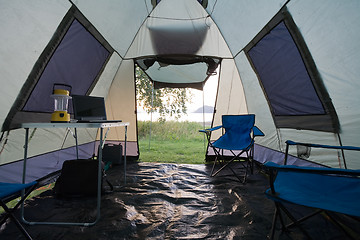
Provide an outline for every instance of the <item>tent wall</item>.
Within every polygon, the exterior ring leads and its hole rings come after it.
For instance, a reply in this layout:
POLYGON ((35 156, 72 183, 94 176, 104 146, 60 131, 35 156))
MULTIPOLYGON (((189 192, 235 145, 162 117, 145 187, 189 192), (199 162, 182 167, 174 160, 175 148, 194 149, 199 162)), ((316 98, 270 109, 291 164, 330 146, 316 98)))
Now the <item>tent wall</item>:
MULTIPOLYGON (((1 80, 2 84, 0 98, 1 123, 3 124, 5 119, 23 87, 24 83, 36 62, 47 45, 57 27, 71 5, 67 2, 50 2, 36 1, 32 2, 22 1, 13 1, 1 4, 0 13, 0 26, 1 32, 0 39, 1 65, 0 63, 1 80)), ((22 159, 23 155, 24 135, 24 130, 15 130, 13 131, 4 133, 1 143, 0 165, 10 162, 22 159)), ((44 146, 48 143, 42 143, 44 146)))
MULTIPOLYGON (((234 60, 230 59, 224 59, 221 64, 219 80, 218 87, 217 99, 215 107, 215 112, 213 121, 213 125, 216 126, 221 125, 221 115, 227 115, 248 114, 247 109, 244 90, 238 71, 235 64, 234 60)), ((216 131, 211 137, 212 140, 217 139, 221 135, 221 131, 216 131)))
POLYGON ((268 102, 277 128, 288 128, 305 129, 318 131, 339 132, 339 125, 337 116, 331 101, 309 51, 302 37, 285 7, 256 37, 256 39, 246 46, 245 52, 258 76, 259 80, 268 102))
MULTIPOLYGON (((360 125, 358 122, 360 115, 358 108, 360 101, 358 91, 360 88, 360 82, 358 79, 360 72, 359 66, 360 62, 360 47, 358 43, 360 40, 360 33, 357 31, 360 18, 358 12, 360 5, 359 1, 347 1, 342 4, 338 2, 317 1, 316 3, 309 1, 297 1, 290 2, 288 7, 306 42, 319 71, 323 79, 338 115, 340 124, 340 136, 343 145, 360 145, 360 125)), ((346 153, 346 159, 348 164, 348 168, 360 168, 359 153, 346 153)), ((329 143, 325 138, 324 143, 329 143)))
MULTIPOLYGON (((343 5, 336 3, 331 3, 319 1, 314 4, 310 1, 290 1, 287 7, 301 33, 319 71, 339 117, 340 127, 340 135, 325 132, 280 128, 276 128, 268 103, 260 86, 258 77, 249 63, 243 51, 239 52, 235 57, 236 64, 244 87, 248 112, 256 114, 256 125, 263 129, 267 136, 257 139, 257 143, 262 146, 255 156, 260 162, 271 161, 276 161, 280 159, 276 154, 285 150, 285 140, 290 139, 306 142, 318 142, 333 145, 360 145, 359 138, 359 125, 355 119, 359 119, 358 113, 355 106, 359 104, 359 100, 355 93, 359 87, 359 81, 355 80, 358 75, 358 69, 355 65, 359 63, 359 58, 356 57, 359 52, 359 48, 356 43, 359 38, 359 31, 353 31, 356 27, 359 16, 354 9, 359 9, 359 4, 354 1, 350 1, 343 5), (343 16, 352 15, 347 21, 341 21, 333 15, 343 16)), ((340 151, 333 154, 318 153, 314 152, 308 160, 333 167, 344 167, 343 155, 340 151)), ((232 47, 240 43, 229 44, 231 38, 227 37, 226 28, 221 26, 222 21, 229 23, 223 19, 217 21, 217 11, 222 8, 230 7, 230 5, 215 7, 212 17, 222 32, 233 53, 238 51, 232 47)), ((345 157, 348 168, 359 168, 358 153, 345 153, 345 157)), ((221 113, 218 106, 214 124, 218 126, 221 113)), ((252 35, 247 32, 246 37, 254 37, 262 29, 260 28, 252 35)), ((231 33, 240 37, 241 31, 232 31, 231 33)), ((231 92, 227 91, 221 94, 227 96, 231 92)), ((263 28, 268 22, 261 22, 263 28)), ((290 152, 296 156, 296 150, 290 152)), ((215 104, 219 105, 220 97, 215 104)), ((262 18, 267 14, 261 14, 262 18)))
MULTIPOLYGON (((75 147, 71 147, 51 152, 48 151, 45 153, 28 159, 26 166, 27 166, 25 181, 27 183, 36 180, 45 176, 49 176, 56 171, 61 169, 62 165, 65 160, 74 159, 74 156, 76 156, 76 151, 75 147)), ((2 182, 17 183, 22 182, 23 162, 22 160, 3 165, 0 168, 0 181, 2 182)), ((79 146, 79 158, 84 159, 91 157, 93 152, 94 152, 95 146, 94 142, 90 143, 79 146)))
MULTIPOLYGON (((108 119, 119 120, 119 119, 125 122, 129 122, 130 124, 127 131, 127 155, 133 157, 137 158, 139 154, 138 150, 137 137, 136 103, 135 76, 134 61, 130 60, 123 60, 120 67, 117 72, 110 89, 106 99, 106 107, 108 119)), ((107 141, 124 141, 124 127, 111 128, 107 137, 107 141)))
MULTIPOLYGON (((355 104, 359 105, 359 100, 355 93, 359 87, 359 81, 355 78, 359 69, 351 65, 358 63, 359 59, 355 57, 359 52, 359 48, 356 43, 355 39, 359 39, 359 33, 352 30, 357 26, 356 22, 359 18, 358 14, 352 13, 353 9, 358 9, 358 4, 350 1, 343 5, 336 3, 330 3, 317 2, 314 4, 309 1, 297 1, 289 3, 288 8, 309 49, 331 98, 338 115, 340 124, 340 132, 339 137, 335 134, 316 131, 310 131, 290 129, 280 129, 270 128, 269 124, 272 123, 271 115, 267 117, 263 116, 259 112, 261 104, 254 100, 248 101, 249 112, 255 112, 258 120, 262 118, 264 129, 269 132, 266 138, 256 141, 260 144, 280 151, 284 151, 284 142, 288 139, 292 139, 296 141, 311 142, 318 142, 331 145, 360 145, 359 136, 359 127, 355 119, 359 119, 358 112, 354 109, 355 104), (351 17, 346 21, 341 23, 333 15, 339 15, 344 16, 350 13, 351 17), (345 50, 348 46, 351 51, 345 50), (349 129, 353 130, 349 135, 349 129), (268 119, 265 123, 264 119, 268 119)), ((313 153, 310 160, 332 167, 344 167, 342 153, 336 152, 330 155, 321 152, 317 153, 313 153)), ((345 152, 345 157, 348 168, 359 168, 358 153, 349 153, 345 152)), ((238 65, 241 73, 241 66, 246 66, 244 61, 238 65)), ((242 75, 242 79, 251 80, 242 75)), ((292 154, 296 155, 296 151, 292 151, 292 154)), ((255 74, 253 80, 257 79, 255 74)))
POLYGON ((13 105, 29 74, 54 33, 55 30, 71 5, 67 2, 61 2, 57 1, 51 2, 35 1, 31 2, 23 1, 10 1, 12 2, 1 3, 0 12, 0 30, 1 28, 0 45, 1 61, 0 68, 2 85, 7 87, 1 87, 0 102, 0 117, 1 123, 3 123, 13 105))
MULTIPOLYGON (((35 82, 41 76, 43 67, 52 66, 45 62, 39 64, 39 60, 44 61, 49 61, 50 57, 42 58, 47 55, 51 57, 54 50, 61 41, 61 35, 58 41, 54 41, 62 29, 63 23, 74 18, 74 12, 79 20, 86 21, 80 13, 69 4, 50 3, 32 2, 31 6, 27 6, 27 2, 22 5, 10 4, 0 10, 6 13, 1 15, 12 18, 14 25, 22 26, 29 24, 33 32, 28 32, 21 28, 13 26, 8 32, 1 47, 7 47, 3 51, 8 52, 8 43, 15 44, 19 42, 21 34, 27 34, 22 39, 35 43, 48 41, 47 45, 25 45, 26 49, 19 43, 14 49, 14 53, 8 56, 8 60, 19 57, 17 65, 21 63, 20 71, 3 70, 2 66, 13 68, 5 65, 1 65, 1 70, 4 74, 3 80, 9 87, 3 88, 1 96, 4 105, 10 100, 14 101, 6 107, 1 116, 9 115, 9 109, 13 108, 14 102, 25 104, 27 95, 22 93, 25 86, 30 87, 24 91, 30 94, 34 91, 30 88, 36 86, 35 82), (34 68, 27 68, 29 76, 19 74, 26 69, 26 61, 34 68), (29 56, 34 56, 33 52, 38 53, 30 60, 29 56), (19 79, 18 83, 11 78, 19 79), (18 84, 17 91, 14 87, 18 84), (53 9, 47 12, 46 9, 53 9), (6 72, 10 72, 7 77, 6 72), (11 94, 11 98, 6 95, 11 94), (25 79, 27 83, 24 85, 25 79)), ((63 161, 76 158, 75 141, 71 133, 65 129, 30 129, 30 135, 27 174, 26 181, 35 180, 60 169, 63 161)), ((0 181, 14 182, 21 180, 22 166, 22 160, 24 155, 25 129, 14 129, 3 133, 1 139, 0 170, 1 174, 0 181)), ((101 74, 96 79, 96 83, 87 88, 88 94, 106 97, 117 70, 121 62, 119 55, 113 54, 109 59, 106 66, 101 70, 101 74)), ((90 158, 96 151, 95 143, 97 134, 97 129, 78 129, 77 134, 80 147, 79 158, 90 158)), ((34 113, 34 118, 28 116, 28 112, 15 112, 15 120, 28 121, 50 121, 50 113, 34 113)), ((93 30, 91 25, 84 23, 89 32, 95 33, 94 37, 98 37, 103 45, 108 46, 97 32, 93 30)), ((58 69, 57 76, 67 77, 60 72, 67 68, 56 68, 64 63, 59 62, 53 65, 52 69, 58 69)), ((67 84, 72 85, 72 81, 79 81, 78 77, 69 76, 67 84)), ((124 141, 124 135, 119 138, 112 138, 118 141, 124 141)), ((13 61, 2 61, 6 63, 16 65, 13 61)), ((49 101, 43 96, 41 101, 49 101)), ((67 53, 60 48, 61 53, 67 53)), ((7 26, 0 29, 7 30, 7 26)), ((69 40, 67 44, 74 44, 69 40)), ((3 23, 10 20, 4 19, 3 23)), ((80 61, 86 61, 85 57, 80 61)), ((51 94, 51 89, 49 92, 46 96, 51 94)), ((73 51, 66 54, 75 53, 73 51)))

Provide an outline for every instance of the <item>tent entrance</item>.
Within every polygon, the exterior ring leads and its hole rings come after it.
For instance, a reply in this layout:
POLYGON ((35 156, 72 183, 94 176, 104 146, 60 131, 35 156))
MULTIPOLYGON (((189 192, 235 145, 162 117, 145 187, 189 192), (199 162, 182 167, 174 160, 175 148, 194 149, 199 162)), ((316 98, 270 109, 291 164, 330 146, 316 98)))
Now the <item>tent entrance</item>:
MULTIPOLYGON (((157 82, 151 81, 145 73, 139 67, 136 72, 137 76, 137 87, 147 87, 147 100, 144 100, 142 89, 137 89, 137 93, 143 95, 137 97, 139 102, 147 101, 147 114, 138 103, 138 129, 140 153, 140 158, 144 161, 153 161, 145 158, 145 155, 151 155, 152 151, 157 151, 161 148, 161 154, 167 155, 158 157, 166 162, 180 162, 185 163, 189 161, 192 163, 204 163, 204 158, 206 147, 206 140, 202 134, 199 134, 198 130, 211 126, 218 80, 217 76, 213 76, 206 81, 206 83, 202 83, 202 90, 186 88, 154 88, 157 82), (159 97, 166 101, 173 97, 177 103, 168 107, 165 111, 163 106, 159 105, 159 97), (190 159, 193 154, 197 155, 196 159, 190 159), (190 98, 189 94, 191 94, 191 103, 189 102, 190 98), (183 109, 187 113, 182 113, 183 109), (205 104, 205 94, 206 96, 206 105, 205 104), (143 76, 144 80, 140 80, 143 76), (158 111, 162 111, 160 115, 158 111), (191 141, 192 145, 188 145, 191 141), (187 96, 182 98, 185 94, 187 96)), ((149 158, 156 158, 153 155, 149 158)))

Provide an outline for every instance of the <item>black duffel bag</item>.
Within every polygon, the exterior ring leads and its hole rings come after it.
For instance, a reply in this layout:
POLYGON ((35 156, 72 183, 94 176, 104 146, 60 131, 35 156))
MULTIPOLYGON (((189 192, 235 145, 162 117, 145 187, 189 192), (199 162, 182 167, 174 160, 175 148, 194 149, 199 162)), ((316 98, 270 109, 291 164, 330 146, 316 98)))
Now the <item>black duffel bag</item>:
MULTIPOLYGON (((78 197, 97 196, 98 176, 98 161, 93 159, 79 159, 77 160, 68 160, 64 161, 62 168, 61 173, 55 184, 54 190, 57 197, 78 197)), ((103 185, 105 181, 109 186, 112 192, 113 188, 112 184, 106 179, 106 175, 104 169, 104 165, 102 162, 101 177, 101 188, 102 192, 105 192, 103 185)))

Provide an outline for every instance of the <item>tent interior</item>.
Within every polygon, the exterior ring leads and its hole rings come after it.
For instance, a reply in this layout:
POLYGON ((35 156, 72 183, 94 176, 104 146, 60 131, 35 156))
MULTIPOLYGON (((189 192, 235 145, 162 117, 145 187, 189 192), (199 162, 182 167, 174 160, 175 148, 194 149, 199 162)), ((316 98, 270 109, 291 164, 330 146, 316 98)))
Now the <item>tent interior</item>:
MULTIPOLYGON (((111 128, 107 134, 107 142, 126 144, 126 155, 129 160, 138 160, 140 153, 138 144, 135 69, 138 65, 150 78, 156 88, 169 87, 186 87, 202 89, 209 76, 218 75, 218 85, 212 126, 221 125, 221 115, 255 114, 257 126, 264 132, 265 136, 256 140, 254 158, 259 163, 271 162, 282 163, 287 140, 339 146, 360 146, 360 98, 358 92, 360 88, 360 62, 359 1, 263 0, 252 1, 234 0, 223 1, 213 0, 148 0, 100 1, 94 0, 30 1, 21 0, 0 2, 0 71, 1 75, 0 114, 1 127, 0 146, 0 181, 9 183, 30 182, 53 174, 61 169, 63 162, 73 158, 77 148, 80 158, 87 159, 97 154, 100 137, 98 129, 82 128, 77 130, 77 143, 73 137, 72 129, 65 128, 31 128, 28 139, 27 172, 23 177, 25 132, 22 123, 48 123, 54 110, 52 96, 55 84, 70 86, 70 95, 84 95, 104 97, 108 120, 120 119, 129 124, 126 133, 123 127, 111 128)), ((325 151, 312 149, 310 154, 304 154, 304 149, 295 149, 290 150, 289 163, 301 166, 321 166, 354 169, 360 169, 359 152, 325 151)), ((208 147, 205 158, 210 161, 215 153, 208 147)), ((210 140, 218 139, 220 133, 213 133, 210 140)), ((73 117, 73 110, 70 103, 69 112, 73 117)))

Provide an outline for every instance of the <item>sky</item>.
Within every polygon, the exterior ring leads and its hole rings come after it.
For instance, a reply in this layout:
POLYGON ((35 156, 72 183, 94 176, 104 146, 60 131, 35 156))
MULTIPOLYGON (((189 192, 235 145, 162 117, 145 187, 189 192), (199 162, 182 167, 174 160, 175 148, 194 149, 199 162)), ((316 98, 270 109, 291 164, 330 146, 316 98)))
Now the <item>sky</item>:
POLYGON ((190 90, 193 94, 192 103, 188 103, 188 112, 190 113, 194 111, 203 106, 203 95, 204 97, 204 105, 213 106, 214 106, 216 97, 217 86, 218 82, 218 75, 214 75, 209 78, 205 84, 203 91, 194 89, 190 89, 190 90))
MULTIPOLYGON (((203 91, 195 89, 189 89, 193 95, 191 103, 188 103, 187 106, 188 112, 187 110, 188 115, 183 117, 179 120, 198 121, 203 121, 203 116, 199 116, 199 114, 192 113, 198 109, 203 107, 203 97, 204 99, 204 105, 210 106, 214 106, 215 104, 218 80, 218 75, 214 75, 209 78, 205 84, 203 91)), ((144 111, 138 108, 138 120, 143 121, 151 120, 150 114, 148 114, 144 111)), ((212 114, 206 114, 205 121, 211 121, 212 117, 212 114)), ((159 115, 153 112, 152 121, 156 121, 159 115)))

